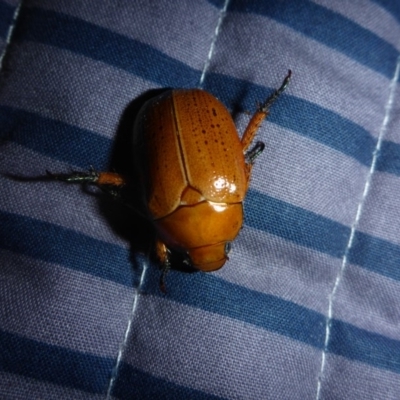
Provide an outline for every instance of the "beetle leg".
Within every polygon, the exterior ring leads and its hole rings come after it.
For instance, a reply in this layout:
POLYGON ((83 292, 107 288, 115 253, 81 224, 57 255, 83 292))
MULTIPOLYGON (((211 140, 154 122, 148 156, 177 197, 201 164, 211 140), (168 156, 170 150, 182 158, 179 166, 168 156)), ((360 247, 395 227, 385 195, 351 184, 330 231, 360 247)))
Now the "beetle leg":
POLYGON ((241 140, 241 143, 243 148, 243 152, 246 153, 252 142, 261 124, 268 114, 268 110, 267 112, 262 111, 261 107, 259 107, 250 120, 241 140))
POLYGON ((92 168, 87 172, 73 171, 72 173, 66 174, 54 174, 49 171, 46 171, 47 175, 55 180, 57 180, 69 183, 84 183, 93 184, 97 186, 105 192, 109 194, 115 198, 119 198, 119 189, 126 185, 126 181, 124 177, 123 177, 117 173, 109 172, 97 172, 92 168))
POLYGON ((46 170, 47 175, 56 180, 63 181, 69 183, 91 183, 95 184, 100 187, 103 185, 108 185, 118 187, 126 185, 126 180, 120 175, 116 173, 110 172, 98 172, 91 168, 88 172, 72 171, 72 173, 66 174, 54 174, 51 172, 46 170))
POLYGON ((164 243, 159 240, 157 240, 156 245, 156 251, 157 257, 161 263, 162 265, 162 273, 160 279, 160 288, 161 292, 166 293, 166 289, 165 280, 167 274, 171 268, 170 256, 170 252, 164 243))
POLYGON ((249 184, 250 179, 253 166, 255 160, 263 151, 265 147, 264 143, 260 141, 258 141, 253 148, 248 151, 245 155, 245 170, 247 185, 249 184))
POLYGON ((160 279, 160 289, 163 294, 167 293, 165 282, 165 279, 167 274, 170 270, 171 268, 171 264, 168 257, 167 256, 166 261, 163 265, 162 272, 160 279))
MULTIPOLYGON (((264 119, 268 116, 270 107, 288 86, 292 73, 289 69, 288 73, 279 89, 275 90, 273 94, 269 97, 266 100, 263 104, 259 105, 257 110, 254 114, 249 122, 241 140, 243 151, 246 153, 264 119)), ((254 150, 250 150, 251 153, 254 150)))
POLYGON ((255 160, 263 151, 265 147, 265 143, 260 141, 258 141, 253 148, 246 152, 245 156, 245 160, 247 164, 253 164, 255 160))

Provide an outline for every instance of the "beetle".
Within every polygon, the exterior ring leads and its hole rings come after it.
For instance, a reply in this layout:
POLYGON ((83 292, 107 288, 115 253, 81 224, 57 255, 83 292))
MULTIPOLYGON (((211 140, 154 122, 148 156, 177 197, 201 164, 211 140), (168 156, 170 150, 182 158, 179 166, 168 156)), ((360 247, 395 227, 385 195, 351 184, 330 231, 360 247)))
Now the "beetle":
MULTIPOLYGON (((155 252, 162 266, 161 289, 165 291, 164 278, 171 266, 171 251, 182 253, 186 264, 205 272, 215 271, 222 267, 228 259, 231 243, 236 238, 243 223, 243 203, 249 184, 253 163, 263 150, 265 145, 259 141, 250 149, 261 123, 268 116, 270 107, 289 84, 291 73, 290 69, 281 86, 257 109, 240 139, 232 118, 225 106, 211 94, 201 89, 177 89, 169 90, 146 102, 138 113, 132 133, 133 151, 136 173, 140 178, 140 192, 145 217, 154 225, 156 234, 155 252)), ((118 197, 118 189, 130 183, 118 173, 106 172, 91 172, 75 172, 65 175, 57 175, 49 173, 53 178, 71 183, 87 182, 92 183, 118 197)))

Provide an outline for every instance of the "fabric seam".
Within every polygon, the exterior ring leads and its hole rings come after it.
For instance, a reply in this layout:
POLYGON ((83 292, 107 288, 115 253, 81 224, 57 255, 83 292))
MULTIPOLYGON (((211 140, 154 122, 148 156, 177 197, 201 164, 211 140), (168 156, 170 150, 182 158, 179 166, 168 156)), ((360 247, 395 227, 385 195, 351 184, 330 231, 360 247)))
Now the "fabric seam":
POLYGON ((130 334, 135 313, 137 309, 140 294, 145 275, 148 266, 146 258, 143 262, 143 268, 138 286, 135 291, 131 310, 124 336, 124 338, 119 348, 119 349, 115 366, 113 369, 107 391, 106 400, 110 400, 112 397, 112 393, 116 379, 117 379, 119 368, 122 360, 123 354, 126 348, 128 339, 130 334))
POLYGON ((7 51, 8 51, 12 36, 19 16, 23 0, 21 0, 15 10, 13 16, 13 18, 9 27, 7 34, 5 47, 0 57, 0 73, 2 72, 4 60, 6 56, 7 51))
POLYGON ((400 55, 397 59, 395 71, 392 79, 389 84, 389 96, 385 108, 385 115, 380 130, 376 146, 373 152, 373 156, 370 168, 368 172, 361 200, 358 205, 355 218, 351 228, 350 235, 343 257, 340 269, 339 270, 332 290, 328 298, 328 311, 326 319, 325 340, 321 360, 321 366, 318 378, 316 400, 320 400, 323 375, 326 364, 326 358, 330 337, 331 329, 331 325, 333 317, 333 304, 336 293, 344 273, 346 267, 348 263, 348 256, 354 240, 355 235, 361 216, 365 202, 369 192, 373 175, 376 169, 376 165, 384 135, 386 133, 392 109, 396 86, 399 77, 400 67, 400 55))
POLYGON ((216 28, 215 29, 214 34, 209 51, 206 61, 205 61, 201 77, 199 83, 199 87, 201 88, 204 82, 205 77, 207 73, 214 51, 216 41, 218 36, 220 32, 220 28, 225 17, 228 6, 230 0, 225 0, 224 7, 220 10, 219 17, 216 28))

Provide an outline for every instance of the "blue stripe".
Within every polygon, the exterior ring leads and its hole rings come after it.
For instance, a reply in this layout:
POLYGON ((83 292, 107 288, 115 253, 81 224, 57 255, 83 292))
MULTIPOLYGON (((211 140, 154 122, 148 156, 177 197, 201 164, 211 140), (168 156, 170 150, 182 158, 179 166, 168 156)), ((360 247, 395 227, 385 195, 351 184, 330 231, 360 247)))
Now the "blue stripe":
POLYGON ((400 145, 396 143, 388 141, 382 141, 381 148, 377 158, 376 169, 379 171, 390 173, 400 176, 400 145))
MULTIPOLYGON (((222 10, 225 4, 226 0, 209 0, 210 3, 220 10, 222 10)), ((230 8, 228 3, 228 5, 228 11, 230 8)))
POLYGON ((47 262, 58 264, 76 270, 131 287, 132 283, 131 263, 129 261, 129 251, 119 246, 97 240, 83 234, 56 225, 26 217, 0 211, 0 248, 8 250, 47 262))
MULTIPOLYGON (((166 278, 167 295, 168 299, 193 307, 245 322, 261 328, 269 330, 320 349, 324 347, 325 329, 325 317, 318 313, 307 308, 274 296, 251 290, 241 286, 223 280, 211 274, 199 273, 188 274, 172 271, 166 278)), ((149 268, 146 277, 143 289, 146 293, 162 297, 159 287, 159 278, 160 272, 154 268, 149 268)))
POLYGON ((344 251, 348 242, 350 234, 350 228, 334 221, 320 216, 314 213, 295 206, 278 199, 274 198, 253 190, 249 190, 245 202, 245 209, 252 210, 245 214, 245 224, 254 228, 276 235, 299 245, 311 248, 337 258, 343 257, 344 251))
POLYGON ((198 85, 201 73, 168 56, 148 45, 84 21, 58 13, 34 8, 23 7, 20 13, 18 24, 15 33, 15 40, 23 40, 36 41, 71 51, 127 71, 150 81, 157 82, 162 86, 171 87, 194 87, 198 85))
POLYGON ((400 281, 400 246, 385 240, 360 232, 356 232, 354 238, 353 244, 348 255, 349 262, 358 265, 375 273, 400 281))
MULTIPOLYGON (((10 26, 12 25, 15 8, 8 4, 3 2, 4 1, 0 1, 0 38, 6 39, 10 26)), ((1 55, 2 51, 0 51, 1 55)))
MULTIPOLYGON (((155 82, 159 85, 173 87, 195 87, 199 81, 199 72, 147 45, 78 19, 49 11, 24 8, 18 25, 19 29, 15 36, 21 40, 30 40, 37 41, 78 53, 128 71, 140 77, 155 82)), ((372 154, 377 142, 366 130, 349 120, 310 102, 285 94, 279 105, 275 107, 270 117, 270 121, 335 149, 369 167, 372 161, 372 154)), ((249 82, 220 74, 211 73, 206 76, 205 88, 216 95, 226 104, 230 104, 243 109, 252 110, 257 102, 267 97, 272 89, 249 83, 249 82)), ((392 173, 400 175, 400 167, 389 158, 383 165, 392 173)), ((396 149, 395 159, 399 154, 400 150, 396 149)), ((282 71, 283 76, 287 71, 282 71)))
MULTIPOLYGON (((396 48, 373 33, 335 12, 307 0, 287 0, 283 3, 274 1, 253 0, 249 1, 234 0, 229 3, 228 12, 254 13, 268 17, 288 26, 306 36, 344 54, 371 69, 391 79, 394 74, 398 53, 396 48)), ((221 2, 217 1, 216 6, 221 2)))
POLYGON ((374 2, 391 14, 392 14, 395 19, 399 22, 400 22, 400 2, 396 0, 372 0, 370 1, 374 2))
MULTIPOLYGON (((313 249, 337 258, 342 258, 350 236, 350 228, 331 220, 277 199, 249 189, 245 202, 245 208, 250 210, 245 216, 245 224, 254 228, 268 232, 300 245, 313 249)), ((360 232, 356 232, 353 243, 348 256, 349 262, 384 276, 400 281, 400 270, 399 266, 400 254, 400 246, 383 239, 360 232)))
POLYGON ((57 346, 43 343, 6 332, 0 331, 0 370, 10 373, 22 375, 27 377, 93 393, 106 393, 112 370, 116 361, 109 358, 104 358, 67 349, 57 346))
POLYGON ((165 380, 158 378, 134 368, 128 364, 122 363, 120 367, 118 375, 113 392, 113 396, 120 399, 133 399, 182 400, 217 400, 223 398, 212 395, 193 389, 187 388, 165 380))
POLYGON ((111 149, 112 143, 109 139, 83 129, 61 122, 37 115, 33 113, 4 106, 0 106, 0 125, 2 128, 2 134, 5 138, 44 155, 63 161, 71 165, 77 166, 87 170, 90 165, 94 165, 95 169, 102 170, 107 167, 111 149))
POLYGON ((328 347, 329 352, 345 357, 352 360, 356 360, 376 367, 392 371, 396 373, 400 373, 400 342, 396 340, 385 337, 381 335, 364 330, 337 320, 332 320, 330 341, 328 347))

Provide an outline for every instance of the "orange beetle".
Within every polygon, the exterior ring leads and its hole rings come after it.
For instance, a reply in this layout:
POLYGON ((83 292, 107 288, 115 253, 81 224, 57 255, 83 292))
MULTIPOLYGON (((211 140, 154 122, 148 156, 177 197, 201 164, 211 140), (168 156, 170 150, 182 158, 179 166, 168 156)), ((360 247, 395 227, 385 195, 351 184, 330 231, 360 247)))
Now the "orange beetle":
MULTIPOLYGON (((281 86, 255 112, 240 140, 234 123, 226 107, 210 93, 199 89, 179 90, 170 90, 146 102, 141 109, 136 120, 133 133, 134 154, 137 172, 141 179, 142 194, 148 219, 154 224, 157 235, 156 254, 163 265, 162 288, 165 274, 170 269, 170 250, 185 254, 187 263, 201 271, 214 271, 222 267, 228 258, 231 243, 238 234, 243 222, 243 203, 249 184, 253 162, 264 149, 264 143, 258 142, 249 150, 260 124, 268 114, 270 106, 288 85, 291 75, 290 69, 281 86)), ((93 172, 51 176, 70 182, 91 182, 101 187, 120 187, 127 183, 120 175, 113 173, 97 173, 93 172)))

